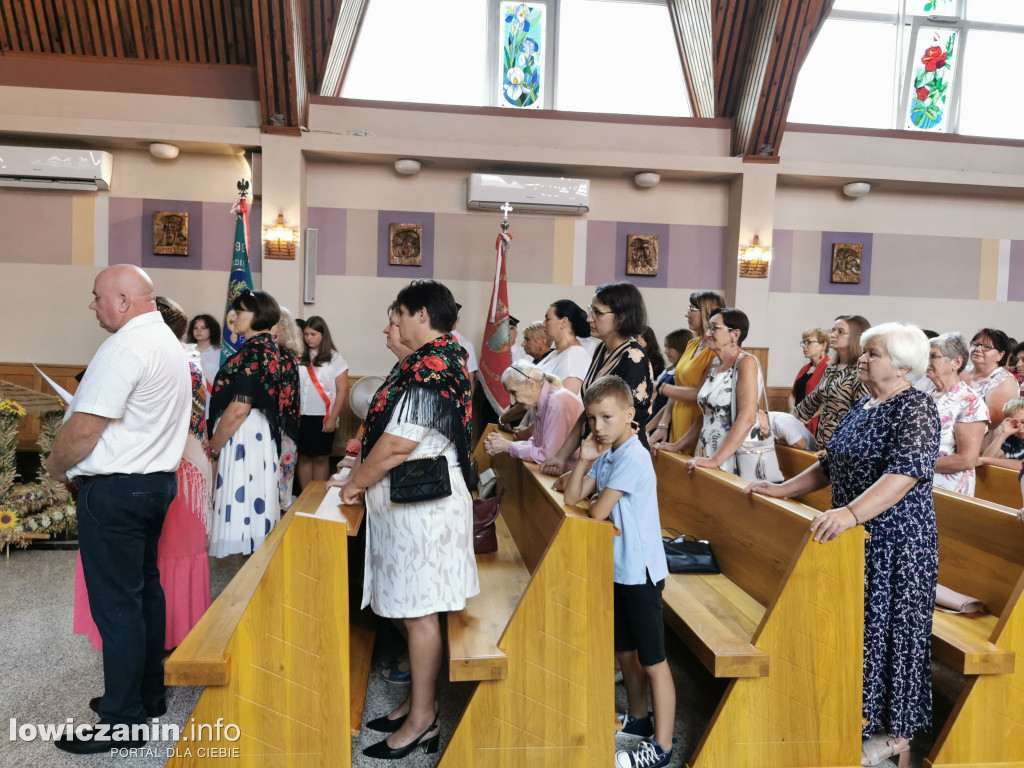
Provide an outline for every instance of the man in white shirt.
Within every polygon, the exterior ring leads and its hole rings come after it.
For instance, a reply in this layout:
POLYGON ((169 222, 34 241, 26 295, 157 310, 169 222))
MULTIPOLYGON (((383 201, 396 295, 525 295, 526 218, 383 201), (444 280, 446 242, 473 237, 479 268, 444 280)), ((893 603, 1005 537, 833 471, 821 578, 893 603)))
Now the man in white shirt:
MULTIPOLYGON (((465 350, 468 356, 467 365, 467 371, 469 375, 471 392, 475 392, 475 385, 476 373, 479 369, 478 361, 475 346, 462 334, 458 332, 459 319, 457 316, 455 326, 452 332, 454 337, 465 350)), ((457 311, 461 311, 462 305, 457 303, 457 311)))
POLYGON ((191 412, 191 380, 184 351, 156 309, 152 283, 146 273, 132 265, 118 265, 104 270, 95 279, 91 307, 103 329, 112 334, 96 352, 71 403, 46 465, 52 479, 76 487, 80 552, 92 615, 103 641, 104 695, 89 703, 100 716, 100 726, 57 739, 56 747, 80 755, 141 746, 145 739, 131 739, 130 728, 166 711, 161 660, 165 633, 165 601, 157 564, 157 549, 164 518, 177 489, 175 471, 183 455, 191 412))

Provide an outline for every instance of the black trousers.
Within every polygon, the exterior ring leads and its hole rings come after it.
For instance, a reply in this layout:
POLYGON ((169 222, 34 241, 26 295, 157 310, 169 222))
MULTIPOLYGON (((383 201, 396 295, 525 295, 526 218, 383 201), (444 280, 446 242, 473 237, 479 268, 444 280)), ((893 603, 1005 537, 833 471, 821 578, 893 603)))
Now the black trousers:
POLYGON ((145 708, 155 706, 164 696, 162 660, 166 618, 165 599, 160 582, 157 562, 158 542, 168 508, 177 491, 177 481, 174 473, 156 473, 144 475, 112 475, 78 479, 79 492, 77 506, 80 552, 92 616, 102 639, 105 690, 99 706, 100 722, 132 724, 146 722, 145 708))

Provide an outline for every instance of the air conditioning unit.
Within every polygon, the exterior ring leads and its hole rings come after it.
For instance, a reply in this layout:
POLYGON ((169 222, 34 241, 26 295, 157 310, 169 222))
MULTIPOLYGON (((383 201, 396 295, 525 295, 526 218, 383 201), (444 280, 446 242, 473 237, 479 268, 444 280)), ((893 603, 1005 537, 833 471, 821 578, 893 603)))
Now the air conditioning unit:
POLYGON ((109 152, 72 149, 0 146, 0 187, 11 187, 35 189, 88 191, 109 190, 113 157, 109 152))
POLYGON ((558 178, 472 173, 470 177, 468 188, 468 208, 479 210, 497 210, 507 202, 517 211, 579 215, 589 212, 589 179, 558 178))

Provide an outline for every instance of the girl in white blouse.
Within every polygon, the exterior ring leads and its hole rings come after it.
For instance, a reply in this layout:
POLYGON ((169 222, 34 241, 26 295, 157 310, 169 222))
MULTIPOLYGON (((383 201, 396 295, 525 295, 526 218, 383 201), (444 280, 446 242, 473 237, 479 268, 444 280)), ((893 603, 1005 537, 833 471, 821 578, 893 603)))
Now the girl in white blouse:
POLYGON ((304 489, 310 481, 326 481, 331 474, 329 460, 332 450, 340 413, 348 393, 348 367, 346 361, 335 348, 326 322, 320 316, 312 316, 307 320, 303 335, 306 348, 299 362, 300 388, 300 416, 297 473, 300 484, 304 489))

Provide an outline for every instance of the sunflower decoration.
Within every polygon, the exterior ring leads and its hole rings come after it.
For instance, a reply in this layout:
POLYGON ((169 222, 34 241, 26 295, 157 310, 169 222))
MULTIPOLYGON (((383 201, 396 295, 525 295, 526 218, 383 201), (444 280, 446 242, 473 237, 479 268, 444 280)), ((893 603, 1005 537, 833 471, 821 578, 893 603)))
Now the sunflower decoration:
POLYGON ((8 399, 0 399, 0 416, 8 415, 13 416, 19 419, 24 417, 26 413, 25 409, 16 402, 8 399))
POLYGON ((16 511, 9 507, 0 508, 0 529, 6 529, 17 528, 19 521, 19 517, 16 511))

